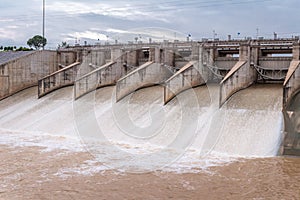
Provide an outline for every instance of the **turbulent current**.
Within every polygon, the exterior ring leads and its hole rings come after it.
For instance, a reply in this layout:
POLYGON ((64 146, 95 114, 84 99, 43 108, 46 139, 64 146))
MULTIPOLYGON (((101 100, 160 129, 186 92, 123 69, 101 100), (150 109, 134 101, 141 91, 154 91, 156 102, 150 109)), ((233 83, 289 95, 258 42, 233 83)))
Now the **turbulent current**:
POLYGON ((256 85, 236 93, 220 110, 218 106, 219 90, 217 85, 208 85, 188 90, 180 94, 166 105, 163 105, 163 89, 160 85, 139 90, 115 104, 115 87, 107 87, 99 89, 73 102, 73 87, 62 88, 37 100, 37 88, 31 88, 0 101, 0 199, 168 199, 299 199, 300 158, 277 156, 282 139, 283 118, 281 113, 282 91, 281 85, 256 85))
POLYGON ((76 151, 89 151, 97 161, 102 162, 107 168, 135 170, 134 171, 159 169, 163 168, 167 170, 186 171, 204 168, 229 162, 239 158, 272 157, 277 155, 282 139, 282 132, 283 122, 281 110, 282 96, 282 89, 280 85, 256 85, 237 93, 219 110, 218 105, 218 97, 219 91, 217 85, 209 85, 188 90, 180 94, 167 105, 163 105, 163 89, 160 85, 139 90, 115 104, 115 87, 106 87, 90 93, 76 101, 73 101, 73 91, 72 87, 60 89, 40 99, 37 99, 37 88, 27 89, 0 102, 0 127, 1 135, 0 144, 9 144, 19 146, 42 146, 50 149, 61 148, 76 151), (52 142, 46 138, 62 138, 57 142, 52 142))

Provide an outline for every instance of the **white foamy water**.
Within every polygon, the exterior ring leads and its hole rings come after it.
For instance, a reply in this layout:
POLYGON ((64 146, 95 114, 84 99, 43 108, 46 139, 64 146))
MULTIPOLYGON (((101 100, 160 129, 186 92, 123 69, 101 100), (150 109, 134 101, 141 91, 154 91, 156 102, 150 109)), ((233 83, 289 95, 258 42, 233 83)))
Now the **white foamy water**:
MULTIPOLYGON (((125 170, 150 170, 163 168, 169 171, 181 172, 202 170, 210 166, 221 165, 241 157, 267 157, 276 155, 280 144, 282 123, 281 108, 281 87, 274 85, 252 87, 237 93, 220 111, 216 103, 218 91, 216 86, 208 87, 199 87, 193 90, 189 90, 181 94, 167 105, 163 106, 163 89, 158 86, 140 90, 115 104, 114 93, 115 86, 101 89, 87 95, 73 103, 72 97, 73 93, 72 88, 65 88, 54 92, 40 99, 36 98, 36 88, 31 88, 6 99, 0 102, 0 129, 1 135, 0 144, 5 144, 17 146, 36 146, 45 147, 46 150, 63 149, 74 151, 82 151, 86 149, 95 156, 95 160, 107 166, 83 165, 82 172, 91 173, 113 168, 125 170)), ((67 173, 69 169, 63 169, 60 173, 67 173)))

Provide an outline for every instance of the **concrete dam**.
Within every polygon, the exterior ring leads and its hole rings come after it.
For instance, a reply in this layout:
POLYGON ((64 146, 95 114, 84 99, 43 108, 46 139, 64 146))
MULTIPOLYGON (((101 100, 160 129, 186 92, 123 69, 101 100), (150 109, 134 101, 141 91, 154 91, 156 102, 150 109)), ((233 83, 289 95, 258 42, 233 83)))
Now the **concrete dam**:
MULTIPOLYGON (((216 152, 240 156, 253 156, 300 155, 299 105, 300 101, 300 44, 298 38, 263 40, 238 40, 190 42, 171 42, 139 44, 128 44, 89 46, 81 46, 59 49, 55 51, 38 51, 23 53, 0 53, 0 126, 5 129, 30 130, 58 133, 74 131, 73 121, 83 125, 76 128, 83 132, 88 132, 92 138, 95 131, 92 118, 86 117, 87 113, 93 112, 108 141, 124 141, 136 145, 142 145, 140 138, 148 138, 151 143, 164 146, 168 143, 165 138, 172 140, 171 147, 178 146, 185 150, 184 138, 176 136, 176 130, 180 128, 193 143, 189 148, 197 149, 202 153, 216 152), (130 135, 134 131, 134 136, 130 139, 123 138, 122 133, 114 123, 116 119, 121 121, 122 130, 130 135), (161 109, 168 110, 161 119, 161 109), (178 113, 183 113, 183 118, 178 117, 178 113), (127 104, 125 111, 121 104, 127 104), (75 120, 71 110, 75 110, 75 120), (154 135, 159 130, 162 135, 154 135), (131 120, 125 120, 130 115, 131 120), (52 127, 55 123, 57 128, 52 127), (92 105, 91 101, 97 103, 92 105), (115 110, 114 115, 110 114, 115 110)), ((151 163, 151 159, 145 156, 138 159, 151 163)))

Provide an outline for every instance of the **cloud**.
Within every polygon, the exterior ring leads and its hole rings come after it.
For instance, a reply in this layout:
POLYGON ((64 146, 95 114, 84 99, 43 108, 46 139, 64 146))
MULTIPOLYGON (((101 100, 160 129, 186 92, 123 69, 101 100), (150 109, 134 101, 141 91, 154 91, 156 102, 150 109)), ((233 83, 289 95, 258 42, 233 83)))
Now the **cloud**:
POLYGON ((15 20, 14 19, 4 18, 0 18, 0 22, 14 22, 15 20))
POLYGON ((166 12, 162 13, 151 9, 147 9, 147 7, 135 7, 134 5, 126 4, 121 7, 114 5, 111 2, 107 3, 95 3, 83 2, 85 3, 77 2, 59 2, 55 1, 47 5, 47 10, 55 12, 63 12, 70 15, 75 15, 94 14, 113 17, 120 19, 134 20, 143 21, 156 20, 165 22, 169 22, 168 17, 169 16, 166 12))
POLYGON ((12 38, 16 40, 17 38, 17 31, 13 30, 10 29, 12 28, 5 27, 4 28, 0 28, 0 38, 3 39, 12 39, 12 38))
POLYGON ((123 30, 117 29, 109 28, 104 31, 112 33, 123 34, 128 33, 128 31, 127 30, 123 30))
POLYGON ((96 32, 89 31, 85 31, 83 32, 79 32, 71 33, 67 34, 67 38, 71 38, 74 39, 78 38, 79 40, 79 38, 86 39, 99 40, 97 39, 102 40, 106 40, 108 39, 106 35, 104 34, 103 34, 96 32))
MULTIPOLYGON (((255 37, 257 27, 261 36, 272 37, 273 32, 277 32, 280 36, 289 37, 300 34, 300 28, 296 25, 300 16, 298 9, 300 5, 300 0, 290 0, 286 1, 278 0, 246 0, 242 1, 232 0, 218 1, 220 0, 209 1, 185 0, 187 1, 173 0, 164 1, 152 0, 145 1, 133 0, 59 0, 46 0, 46 37, 49 43, 46 47, 55 46, 66 39, 75 41, 76 36, 78 38, 90 39, 92 44, 98 40, 107 40, 106 34, 111 39, 124 39, 125 42, 134 40, 135 37, 139 37, 142 41, 152 38, 153 40, 160 39, 186 39, 187 34, 191 33, 194 39, 211 38, 215 29, 219 38, 226 38, 228 34, 236 35, 237 32, 241 32, 245 36, 250 36, 255 37), (170 29, 166 31, 156 29, 138 28, 139 27, 162 27, 170 29)), ((14 40, 16 44, 26 44, 27 39, 42 32, 42 0, 37 0, 17 1, 5 0, 1 0, 0 27, 0 31, 1 45, 5 45, 14 40)))

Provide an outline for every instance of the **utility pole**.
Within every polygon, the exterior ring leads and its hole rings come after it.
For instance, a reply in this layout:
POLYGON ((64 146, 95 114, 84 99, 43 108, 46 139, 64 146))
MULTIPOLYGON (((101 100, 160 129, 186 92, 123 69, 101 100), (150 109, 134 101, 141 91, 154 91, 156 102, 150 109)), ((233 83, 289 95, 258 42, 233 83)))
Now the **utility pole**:
MULTIPOLYGON (((42 35, 44 39, 45 37, 45 0, 43 0, 43 26, 42 35)), ((43 51, 44 49, 44 44, 43 46, 43 51)))
POLYGON ((258 39, 259 33, 259 28, 256 28, 256 39, 258 39))
POLYGON ((213 30, 213 40, 215 41, 217 34, 215 30, 213 30))

